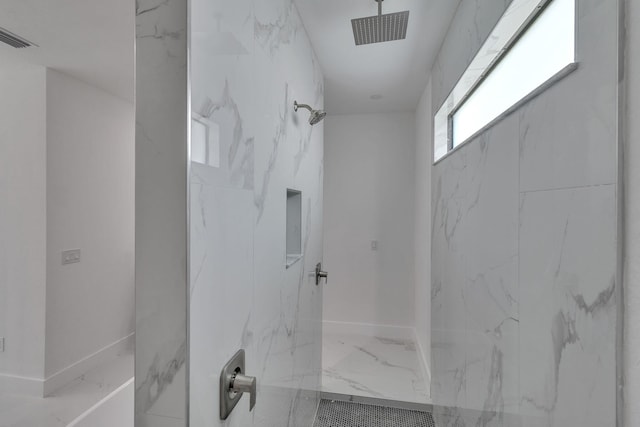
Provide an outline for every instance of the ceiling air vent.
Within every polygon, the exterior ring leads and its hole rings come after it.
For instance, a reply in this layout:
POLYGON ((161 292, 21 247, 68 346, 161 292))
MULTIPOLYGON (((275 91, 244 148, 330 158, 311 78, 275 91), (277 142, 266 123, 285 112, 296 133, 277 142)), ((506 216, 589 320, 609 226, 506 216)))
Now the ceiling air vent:
POLYGON ((36 45, 12 33, 5 29, 0 27, 0 42, 4 43, 15 48, 24 48, 36 45))

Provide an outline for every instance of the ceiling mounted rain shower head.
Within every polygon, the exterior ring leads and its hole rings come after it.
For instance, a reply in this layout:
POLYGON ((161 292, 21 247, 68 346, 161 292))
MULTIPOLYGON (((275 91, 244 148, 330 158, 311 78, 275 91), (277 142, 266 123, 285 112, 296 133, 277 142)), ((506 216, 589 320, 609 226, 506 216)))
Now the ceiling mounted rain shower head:
POLYGON ((397 12, 399 13, 382 14, 382 2, 385 0, 375 0, 378 4, 378 15, 362 18, 352 19, 352 24, 355 42, 357 46, 369 44, 393 41, 406 39, 410 11, 397 12))
POLYGON ((326 117, 327 113, 322 110, 315 110, 308 105, 304 104, 298 104, 297 101, 294 101, 294 111, 298 111, 299 108, 303 108, 309 110, 310 112, 309 124, 313 126, 319 123, 326 117))

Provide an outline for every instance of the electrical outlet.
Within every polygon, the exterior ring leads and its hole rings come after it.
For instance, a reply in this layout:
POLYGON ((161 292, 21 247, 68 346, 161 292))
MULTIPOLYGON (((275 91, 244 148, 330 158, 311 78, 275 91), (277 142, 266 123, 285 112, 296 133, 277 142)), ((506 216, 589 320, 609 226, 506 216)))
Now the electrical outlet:
POLYGON ((75 263, 79 263, 81 259, 81 250, 79 249, 74 249, 76 250, 72 250, 64 251, 62 253, 62 265, 70 264, 75 263))
POLYGON ((5 339, 4 337, 0 337, 0 353, 3 353, 5 350, 5 339))

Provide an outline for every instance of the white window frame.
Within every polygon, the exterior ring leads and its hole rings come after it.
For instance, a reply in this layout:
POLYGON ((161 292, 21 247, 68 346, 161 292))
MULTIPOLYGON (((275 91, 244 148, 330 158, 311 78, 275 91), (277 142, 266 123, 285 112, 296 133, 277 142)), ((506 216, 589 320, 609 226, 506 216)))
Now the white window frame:
POLYGON ((220 168, 221 153, 220 152, 220 128, 218 124, 212 120, 197 113, 193 112, 192 114, 191 133, 191 161, 203 165, 215 168, 220 168), (197 124, 203 127, 205 131, 205 139, 202 141, 203 145, 201 148, 204 152, 201 157, 195 155, 194 151, 195 137, 193 134, 193 124, 197 124))
POLYGON ((479 51, 461 77, 434 117, 433 163, 437 163, 482 133, 525 103, 542 92, 577 68, 577 10, 574 14, 574 59, 569 64, 495 118, 465 140, 454 147, 453 142, 453 116, 478 87, 495 68, 533 23, 554 0, 513 0, 479 51))

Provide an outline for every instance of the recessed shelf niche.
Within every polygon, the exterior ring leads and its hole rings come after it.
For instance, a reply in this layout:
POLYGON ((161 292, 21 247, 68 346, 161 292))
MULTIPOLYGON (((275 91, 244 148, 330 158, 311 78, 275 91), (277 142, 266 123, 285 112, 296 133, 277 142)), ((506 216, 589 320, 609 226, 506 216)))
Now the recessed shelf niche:
POLYGON ((302 237, 301 233, 302 227, 302 193, 298 190, 287 189, 286 196, 286 268, 288 268, 302 258, 302 237))

